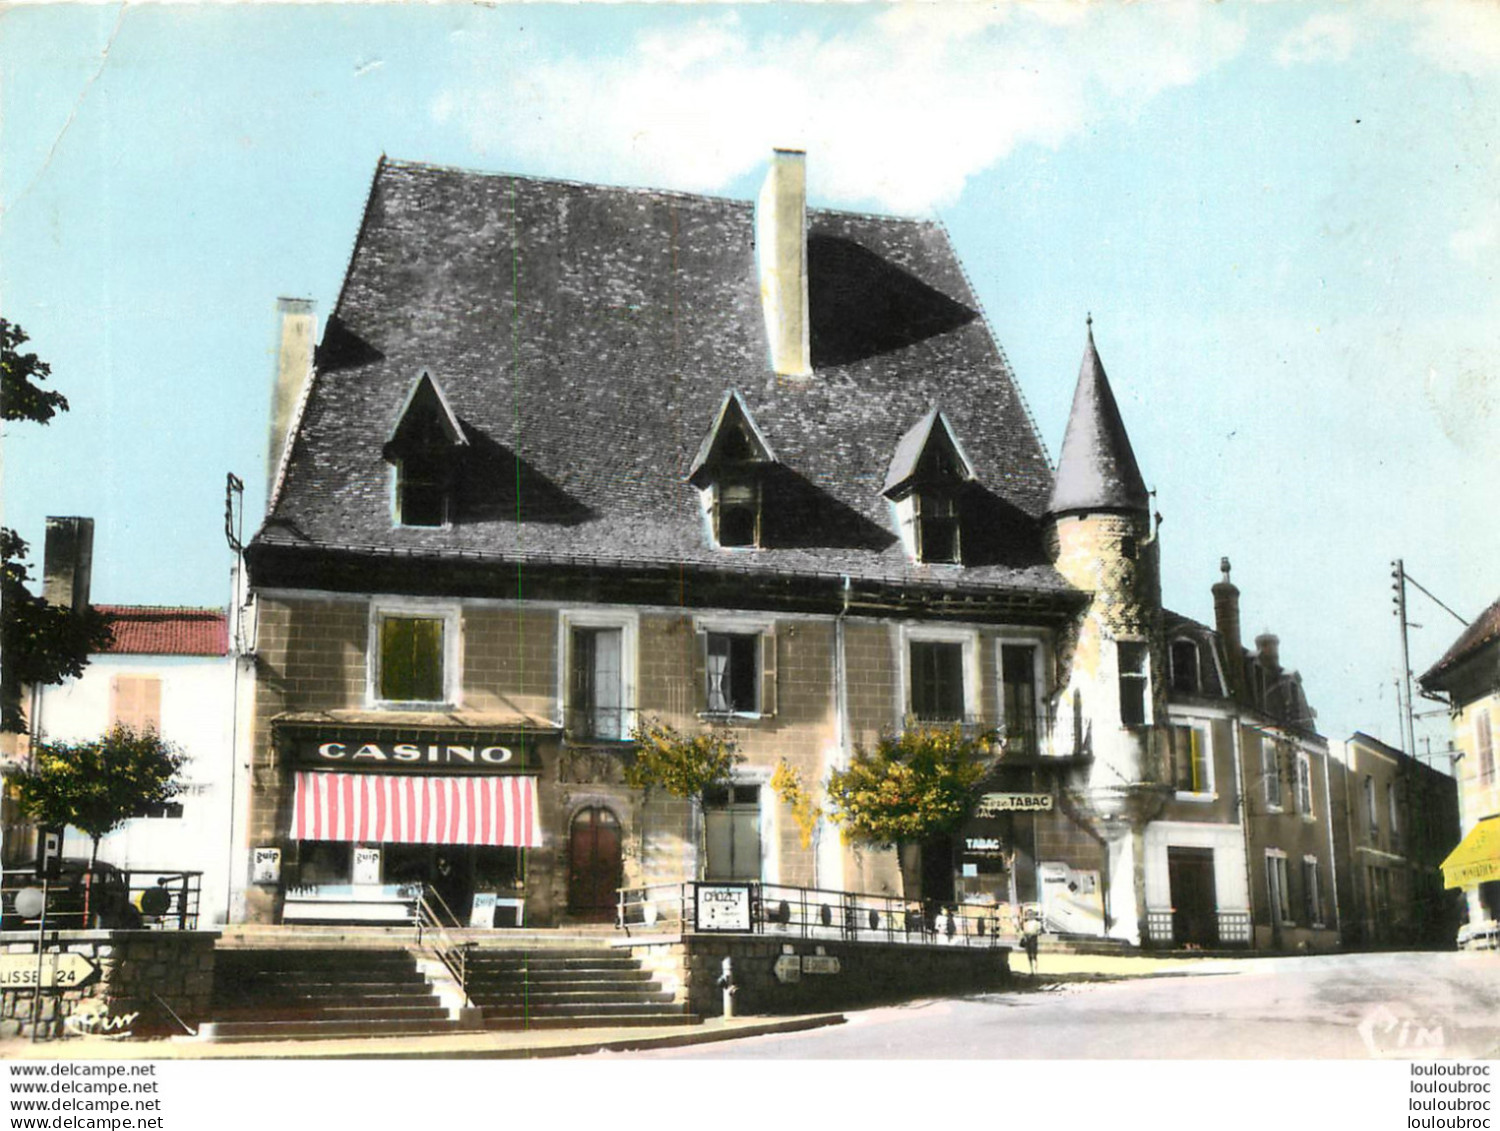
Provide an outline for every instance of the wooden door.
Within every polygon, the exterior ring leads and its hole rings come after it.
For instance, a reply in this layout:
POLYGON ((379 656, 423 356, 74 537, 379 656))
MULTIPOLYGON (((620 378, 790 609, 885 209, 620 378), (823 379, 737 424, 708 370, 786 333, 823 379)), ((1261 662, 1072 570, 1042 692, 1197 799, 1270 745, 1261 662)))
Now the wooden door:
POLYGON ((1173 941, 1176 946, 1191 945, 1210 947, 1217 945, 1217 906, 1213 852, 1210 848, 1168 847, 1169 888, 1173 909, 1173 941))
POLYGON ((570 838, 568 904, 570 913, 577 917, 601 921, 613 919, 622 874, 621 831, 617 818, 606 808, 584 808, 573 819, 570 838))

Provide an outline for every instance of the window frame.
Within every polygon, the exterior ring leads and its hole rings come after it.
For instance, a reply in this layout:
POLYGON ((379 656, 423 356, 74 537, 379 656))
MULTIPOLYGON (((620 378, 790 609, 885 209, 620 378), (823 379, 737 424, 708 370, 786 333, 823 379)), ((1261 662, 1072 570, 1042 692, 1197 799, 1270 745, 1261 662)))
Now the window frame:
POLYGON ((1279 917, 1272 921, 1284 926, 1296 926, 1296 920, 1292 916, 1291 896, 1286 852, 1280 849, 1268 848, 1265 853, 1268 899, 1271 905, 1268 909, 1272 915, 1279 917))
POLYGON ((424 451, 417 453, 417 458, 423 462, 430 461, 436 473, 416 484, 409 483, 410 475, 408 464, 414 461, 411 455, 397 456, 390 461, 391 511, 393 527, 412 529, 447 529, 452 526, 454 486, 453 456, 451 452, 439 450, 435 444, 429 444, 424 451), (440 496, 441 519, 434 523, 409 521, 406 516, 405 492, 414 486, 431 489, 440 496))
POLYGON ((637 706, 639 617, 634 613, 618 613, 588 610, 562 610, 558 619, 557 723, 567 732, 591 741, 629 741, 634 719, 638 717, 637 706), (586 735, 576 734, 572 725, 575 709, 573 701, 574 633, 580 631, 620 631, 620 738, 594 734, 586 735))
POLYGON ((370 602, 366 659, 366 705, 376 709, 414 711, 455 708, 461 705, 461 608, 458 603, 405 599, 377 599, 370 602), (382 623, 386 618, 439 620, 442 624, 441 673, 443 698, 438 700, 409 700, 389 699, 382 696, 382 623))
POLYGON ((1322 897, 1322 887, 1318 871, 1318 858, 1312 854, 1305 854, 1302 858, 1303 908, 1309 927, 1319 930, 1325 926, 1322 897))
POLYGON ((1297 810, 1304 820, 1312 821, 1316 819, 1312 773, 1311 757, 1308 752, 1299 750, 1297 754, 1295 787, 1297 810))
POLYGON ((1269 813, 1281 813, 1285 811, 1285 797, 1278 743, 1262 734, 1256 734, 1257 739, 1260 744, 1261 769, 1265 804, 1269 813), (1275 786, 1275 800, 1271 796, 1271 788, 1273 781, 1275 786))
POLYGON ((1372 842, 1378 838, 1379 826, 1376 783, 1373 775, 1366 773, 1362 785, 1367 833, 1372 842))
POLYGON ((1207 721, 1193 719, 1169 721, 1172 746, 1173 782, 1176 800, 1200 802, 1217 800, 1212 727, 1207 721), (1184 789, 1179 785, 1177 739, 1182 730, 1196 736, 1199 753, 1198 761, 1203 767, 1203 789, 1184 789))
POLYGON ((704 823, 703 860, 700 870, 704 880, 714 882, 761 882, 766 874, 769 855, 767 842, 768 816, 765 801, 766 783, 759 780, 735 778, 721 787, 728 795, 723 803, 710 799, 707 790, 701 799, 704 823), (750 813, 753 808, 755 825, 756 866, 755 875, 748 875, 733 866, 734 847, 737 841, 734 835, 734 815, 750 813), (709 832, 710 814, 727 813, 730 824, 729 842, 731 858, 730 875, 710 875, 711 838, 709 832), (753 790, 756 794, 753 802, 735 799, 737 792, 753 790))
POLYGON ((963 565, 961 500, 955 486, 923 486, 912 492, 911 500, 915 555, 917 561, 923 564, 963 565), (951 532, 951 556, 935 557, 928 550, 928 524, 943 523, 951 532), (946 513, 927 513, 941 507, 946 513))
POLYGON ((1120 726, 1132 729, 1145 728, 1153 725, 1151 663, 1149 640, 1124 638, 1115 641, 1115 658, 1118 707, 1120 726), (1127 681, 1140 683, 1140 719, 1127 720, 1126 702, 1127 681), (1139 670, 1127 671, 1124 660, 1127 649, 1139 649, 1140 661, 1139 670))
POLYGON ((980 676, 978 668, 978 632, 972 629, 948 629, 908 626, 902 631, 900 657, 902 724, 909 720, 925 723, 970 722, 978 717, 980 676), (962 686, 962 716, 954 720, 919 720, 915 711, 913 688, 913 665, 911 648, 912 644, 937 644, 958 645, 960 649, 960 667, 962 686))
POLYGON ((164 680, 160 674, 147 672, 118 672, 111 675, 109 713, 110 727, 125 725, 137 731, 161 732, 163 705, 164 680), (128 708, 121 707, 128 700, 128 708))
POLYGON ((1006 676, 1005 652, 1007 648, 1025 648, 1031 651, 1031 690, 1032 696, 1031 727, 1032 757, 1043 756, 1049 738, 1045 710, 1048 694, 1046 676, 1047 642, 1040 637, 1018 637, 996 636, 994 658, 997 690, 996 697, 1000 733, 1006 740, 1005 755, 1014 756, 1009 744, 1011 733, 1011 721, 1008 700, 1008 683, 1006 676))
POLYGON ((1172 692, 1199 697, 1203 692, 1202 665, 1202 656, 1198 641, 1190 636, 1178 636, 1171 641, 1168 648, 1169 668, 1169 687, 1172 692), (1180 681, 1178 658, 1179 648, 1192 649, 1192 665, 1190 686, 1183 686, 1180 681))
POLYGON ((1475 761, 1475 783, 1482 787, 1492 784, 1495 779, 1495 762, 1493 732, 1493 721, 1487 707, 1478 707, 1476 711, 1473 726, 1475 761))

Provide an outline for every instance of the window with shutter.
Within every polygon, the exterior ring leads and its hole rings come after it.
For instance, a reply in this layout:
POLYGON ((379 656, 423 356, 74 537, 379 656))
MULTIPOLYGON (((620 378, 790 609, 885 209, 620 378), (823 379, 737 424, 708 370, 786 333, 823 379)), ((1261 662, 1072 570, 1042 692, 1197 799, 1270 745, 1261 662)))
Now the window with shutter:
POLYGON ((159 731, 161 722, 161 680, 158 676, 140 675, 119 675, 113 678, 111 689, 111 726, 123 725, 136 730, 159 731))

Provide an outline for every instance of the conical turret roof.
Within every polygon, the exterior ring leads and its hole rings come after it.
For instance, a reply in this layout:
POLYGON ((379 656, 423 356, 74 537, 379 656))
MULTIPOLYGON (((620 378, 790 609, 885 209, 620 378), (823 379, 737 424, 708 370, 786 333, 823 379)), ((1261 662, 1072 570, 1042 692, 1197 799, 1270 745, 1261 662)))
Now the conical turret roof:
POLYGON ((1111 510, 1149 511, 1149 498, 1122 419, 1095 345, 1090 321, 1087 344, 1064 440, 1049 511, 1053 515, 1080 511, 1111 510))

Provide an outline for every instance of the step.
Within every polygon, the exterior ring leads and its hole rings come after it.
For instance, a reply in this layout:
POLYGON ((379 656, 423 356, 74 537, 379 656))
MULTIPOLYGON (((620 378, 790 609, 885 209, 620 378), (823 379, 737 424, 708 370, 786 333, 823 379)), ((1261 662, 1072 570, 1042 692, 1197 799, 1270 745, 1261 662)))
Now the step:
POLYGON ((598 980, 617 979, 623 981, 651 980, 652 973, 635 965, 627 967, 601 967, 581 965, 575 966, 528 968, 521 967, 505 968, 469 964, 467 968, 470 979, 513 980, 527 979, 533 981, 598 980))
POLYGON ((338 1020, 324 1021, 310 1020, 270 1021, 259 1020, 227 1021, 215 1024, 215 1041, 268 1041, 288 1039, 317 1039, 411 1035, 433 1035, 469 1031, 457 1022, 446 1020, 361 1021, 338 1020))
POLYGON ((647 1016, 619 1016, 582 1014, 571 1017, 486 1018, 485 1029, 491 1031, 518 1031, 542 1029, 563 1029, 686 1026, 700 1024, 703 1019, 697 1014, 679 1013, 647 1016))
POLYGON ((317 949, 275 950, 245 948, 216 954, 216 965, 233 968, 260 967, 271 969, 308 969, 325 967, 367 969, 410 966, 415 960, 408 950, 370 950, 348 951, 317 949))
POLYGON ((535 1016, 575 1016, 582 1015, 615 1016, 675 1015, 683 1012, 682 1006, 673 1002, 602 1002, 568 1003, 535 1001, 524 1004, 494 1005, 486 1003, 482 1006, 486 1019, 497 1018, 535 1016))
POLYGON ((424 1005, 394 1008, 352 1005, 330 1006, 306 1006, 269 1004, 214 1013, 212 1017, 223 1022, 272 1021, 360 1021, 376 1023, 401 1022, 416 1020, 447 1020, 449 1012, 435 1001, 424 1005))
POLYGON ((560 1002, 621 1001, 635 1001, 670 1002, 675 1000, 675 996, 669 991, 660 988, 647 990, 601 988, 597 989, 563 991, 516 988, 498 991, 470 986, 469 997, 478 1004, 506 1005, 516 1003, 536 1001, 560 1002))

